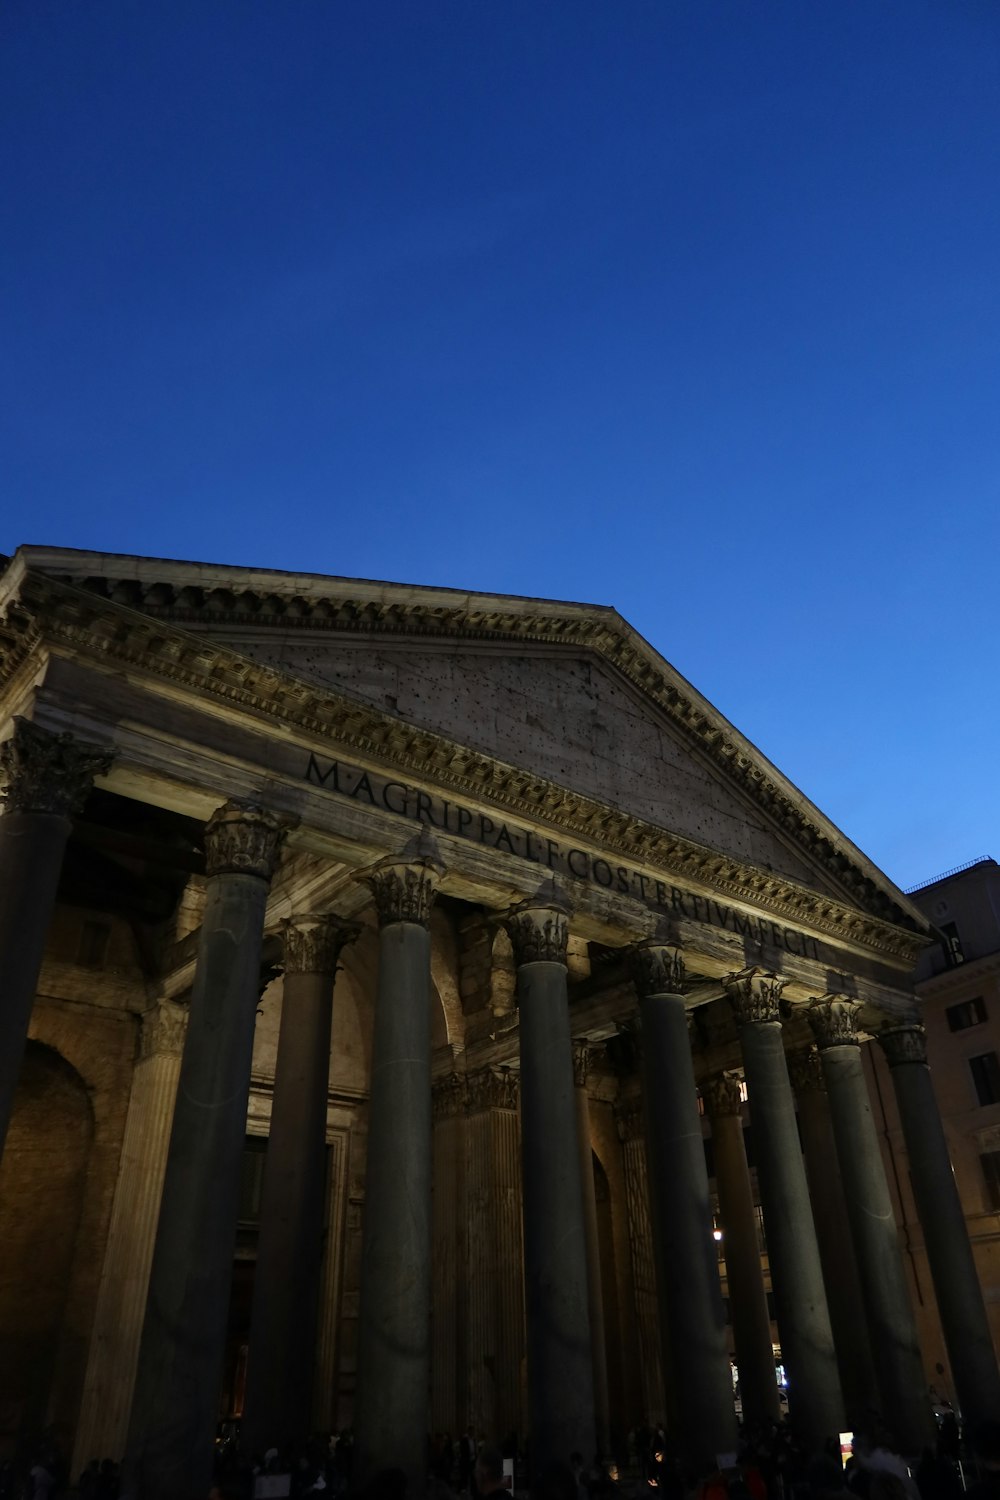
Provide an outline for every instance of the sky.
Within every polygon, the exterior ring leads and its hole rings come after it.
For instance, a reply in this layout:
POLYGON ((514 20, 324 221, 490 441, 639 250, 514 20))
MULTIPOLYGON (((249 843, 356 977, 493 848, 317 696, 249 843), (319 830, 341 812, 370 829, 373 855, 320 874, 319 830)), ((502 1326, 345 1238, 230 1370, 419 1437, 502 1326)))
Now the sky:
POLYGON ((167 556, 612 604, 894 880, 905 887, 984 854, 1000 857, 997 579, 1000 545, 1000 7, 992 0, 174 0, 3 0, 0 24, 0 552, 26 543, 167 556))

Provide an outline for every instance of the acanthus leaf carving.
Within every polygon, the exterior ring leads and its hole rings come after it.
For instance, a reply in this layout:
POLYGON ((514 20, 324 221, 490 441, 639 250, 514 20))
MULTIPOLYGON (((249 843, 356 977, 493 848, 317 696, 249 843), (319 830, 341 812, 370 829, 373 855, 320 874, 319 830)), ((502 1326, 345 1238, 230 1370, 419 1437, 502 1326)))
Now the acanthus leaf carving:
POLYGON ((6 783, 0 795, 8 813, 40 813, 70 816, 81 813, 96 776, 108 774, 114 757, 114 750, 81 741, 69 733, 54 733, 21 716, 14 716, 12 735, 0 744, 0 768, 6 783))
POLYGON ((705 1080, 700 1089, 709 1118, 718 1118, 741 1115, 743 1093, 741 1081, 736 1074, 729 1072, 722 1072, 705 1080))
POLYGON ((683 995, 686 978, 686 970, 682 952, 677 945, 658 942, 654 940, 639 944, 629 949, 628 958, 630 973, 640 998, 662 995, 683 995))
POLYGON ((927 1054, 926 1031, 921 1023, 906 1026, 887 1028, 880 1031, 877 1038, 884 1051, 890 1068, 907 1064, 927 1065, 927 1054))
POLYGON ((739 1026, 780 1022, 779 1003, 782 992, 787 982, 775 974, 757 967, 751 967, 727 976, 723 983, 732 1004, 739 1026))
POLYGON ((284 815, 274 813, 256 803, 233 799, 214 811, 205 828, 206 871, 208 878, 228 874, 247 874, 270 882, 283 842, 295 820, 284 815))
POLYGON ((837 1046, 859 1046, 858 1017, 862 1009, 861 1003, 841 995, 829 995, 813 1000, 807 1008, 806 1016, 820 1051, 837 1046))
POLYGON ((333 913, 284 918, 281 925, 284 967, 285 973, 322 974, 334 976, 342 950, 357 938, 361 930, 359 925, 345 923, 333 913))
POLYGON ((402 860, 390 857, 356 876, 372 890, 380 927, 403 922, 429 927, 431 911, 442 873, 442 865, 431 859, 402 860))

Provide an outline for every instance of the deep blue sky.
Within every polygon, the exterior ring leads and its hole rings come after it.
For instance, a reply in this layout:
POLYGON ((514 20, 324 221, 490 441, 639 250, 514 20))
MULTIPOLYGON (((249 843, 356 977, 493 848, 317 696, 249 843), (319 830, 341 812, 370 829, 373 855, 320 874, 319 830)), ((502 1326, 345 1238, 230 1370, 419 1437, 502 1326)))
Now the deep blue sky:
POLYGON ((1000 552, 1000 5, 990 0, 333 0, 5 0, 0 13, 0 278, 0 551, 27 541, 611 602, 902 885, 986 852, 999 856, 997 633, 1000 552))

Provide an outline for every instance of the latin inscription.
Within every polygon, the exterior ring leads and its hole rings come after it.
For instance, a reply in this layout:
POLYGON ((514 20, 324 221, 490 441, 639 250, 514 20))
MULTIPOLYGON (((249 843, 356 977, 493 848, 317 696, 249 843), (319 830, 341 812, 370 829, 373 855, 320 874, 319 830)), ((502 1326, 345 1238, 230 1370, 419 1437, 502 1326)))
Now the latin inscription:
POLYGON ((324 764, 310 752, 305 780, 328 791, 394 813, 448 834, 528 860, 559 876, 568 876, 635 899, 660 912, 679 915, 729 930, 759 945, 774 946, 801 957, 821 959, 818 941, 778 922, 741 913, 725 903, 687 891, 620 864, 483 813, 476 812, 446 798, 333 761, 324 764))

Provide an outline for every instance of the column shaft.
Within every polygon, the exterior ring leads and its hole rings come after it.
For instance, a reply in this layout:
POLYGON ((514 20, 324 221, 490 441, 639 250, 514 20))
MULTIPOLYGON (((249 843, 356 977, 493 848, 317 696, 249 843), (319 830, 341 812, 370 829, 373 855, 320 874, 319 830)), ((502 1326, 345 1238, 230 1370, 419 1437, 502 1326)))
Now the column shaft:
POLYGON ((645 1134, 641 1108, 623 1108, 619 1113, 619 1132, 622 1138, 624 1175, 625 1181, 641 1387, 643 1407, 630 1415, 630 1419, 638 1416, 652 1423, 664 1421, 668 1414, 659 1333, 660 1323, 652 1229, 650 1219, 650 1195, 645 1134))
POLYGON ((327 1099, 329 1084, 333 984, 339 950, 352 931, 316 919, 285 924, 285 973, 268 1147, 265 1166, 251 1324, 245 1409, 240 1438, 244 1454, 263 1453, 270 1445, 302 1444, 310 1432, 324 1213, 327 1099))
POLYGON ((595 1441, 593 1387, 584 1220, 565 961, 567 930, 565 910, 526 905, 510 915, 509 926, 518 966, 518 980, 526 1307, 531 1450, 534 1471, 552 1459, 566 1463, 571 1452, 592 1453, 595 1441))
POLYGON ((809 1442, 818 1446, 842 1428, 842 1402, 837 1365, 818 1249, 777 1007, 781 984, 771 977, 746 974, 732 977, 727 987, 735 999, 755 1143, 755 1152, 783 1360, 788 1371, 790 1413, 809 1442))
POLYGON ((609 1393, 602 1282, 588 1094, 585 1085, 586 1065, 578 1057, 576 1061, 577 1073, 576 1098, 581 1181, 583 1196, 588 1292, 588 1309, 591 1334, 597 1449, 606 1454, 609 1450, 610 1438, 609 1393), (580 1082, 581 1067, 584 1081, 580 1082))
POLYGON ((716 1247, 713 1237, 711 1202, 685 1004, 680 991, 684 968, 675 950, 656 945, 634 950, 634 974, 639 991, 650 1201, 664 1352, 677 1375, 676 1391, 681 1441, 693 1466, 702 1474, 715 1465, 717 1454, 736 1450, 736 1424, 716 1247))
POLYGON ((893 1210, 861 1061, 860 1047, 853 1038, 856 1003, 837 1000, 811 1007, 810 1016, 816 1030, 852 1238, 861 1281, 862 1296, 884 1416, 903 1452, 916 1453, 932 1440, 932 1427, 916 1327, 904 1277, 893 1210))
POLYGON ((857 1315, 862 1303, 861 1287, 852 1240, 832 1124, 818 1054, 812 1052, 810 1060, 800 1058, 801 1071, 813 1075, 796 1090, 800 1128, 810 1196, 848 1422, 855 1431, 867 1423, 870 1412, 879 1408, 878 1391, 866 1321, 857 1315))
POLYGON ((720 1079, 704 1090, 712 1125, 715 1168, 733 1332, 744 1423, 780 1419, 780 1407, 753 1194, 744 1143, 738 1083, 727 1079, 728 1089, 719 1089, 720 1079))
POLYGON ((967 1429, 984 1420, 994 1419, 1000 1408, 1000 1376, 983 1297, 926 1056, 922 1027, 881 1034, 880 1038, 888 1056, 910 1167, 910 1172, 956 1390, 967 1429))
POLYGON ((112 754, 74 740, 69 734, 53 734, 17 716, 12 736, 0 745, 0 769, 5 773, 4 812, 0 820, 0 966, 2 1001, 0 1008, 0 1155, 3 1149, 24 1054, 31 1014, 73 813, 82 808, 96 775, 109 770, 112 754))
POLYGON ((209 878, 157 1230, 126 1454, 127 1478, 139 1500, 176 1500, 176 1496, 205 1494, 211 1481, 215 1432, 235 1245, 264 918, 270 874, 282 834, 278 820, 259 810, 229 805, 208 824, 209 878))
POLYGON ((375 1011, 362 1250, 354 1482, 360 1490, 380 1468, 397 1467, 407 1475, 409 1494, 421 1496, 426 1486, 430 1377, 432 1128, 431 1071, 431 998, 429 914, 437 878, 429 863, 404 865, 388 862, 369 877, 380 913, 379 966, 375 1011))

